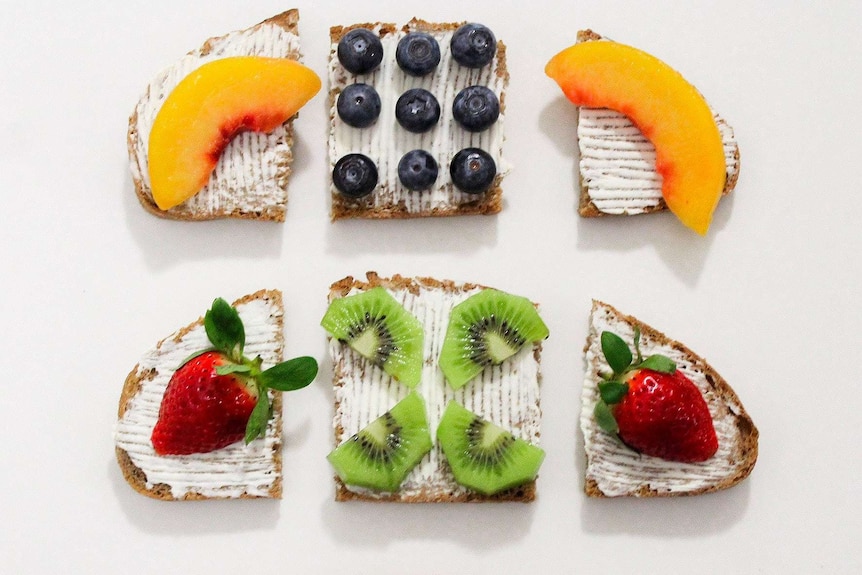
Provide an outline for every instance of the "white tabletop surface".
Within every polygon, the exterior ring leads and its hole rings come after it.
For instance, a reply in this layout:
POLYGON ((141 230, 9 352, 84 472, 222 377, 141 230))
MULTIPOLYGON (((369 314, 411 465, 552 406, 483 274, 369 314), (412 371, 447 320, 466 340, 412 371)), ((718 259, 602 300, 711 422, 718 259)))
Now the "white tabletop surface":
POLYGON ((481 21, 508 45, 509 71, 505 155, 515 167, 505 181, 504 210, 496 217, 330 223, 328 215, 325 89, 301 111, 288 213, 284 225, 236 221, 189 223, 159 219, 142 210, 133 193, 125 143, 128 116, 150 77, 208 37, 248 26, 292 6, 276 2, 193 1, 96 3, 4 2, 0 24, 0 160, 3 340, 0 415, 5 431, 0 472, 0 573, 223 573, 245 569, 265 573, 548 573, 813 573, 862 573, 862 451, 859 440, 862 412, 855 373, 862 363, 862 256, 861 114, 862 4, 836 1, 789 8, 776 2, 456 2, 299 2, 305 62, 325 79, 329 25, 371 21, 481 21), (551 335, 544 348, 542 445, 547 451, 535 504, 409 506, 335 503, 326 454, 332 446, 332 395, 324 332, 319 326, 330 282, 369 270, 481 282, 540 301, 551 335), (216 295, 232 299, 267 286, 285 291, 287 354, 314 354, 324 365, 313 386, 286 399, 283 499, 179 504, 145 499, 125 484, 114 458, 112 433, 122 382, 141 354, 162 337, 199 316, 216 295), (599 298, 648 322, 702 354, 733 385, 761 431, 759 462, 749 479, 729 491, 694 498, 594 500, 583 495, 584 453, 576 423, 584 368, 582 353, 591 298, 599 298), (577 29, 587 27, 661 57, 690 79, 737 131, 743 166, 735 193, 721 204, 705 239, 687 230, 671 215, 585 220, 576 215, 575 110, 542 71, 548 58, 574 42, 577 29))

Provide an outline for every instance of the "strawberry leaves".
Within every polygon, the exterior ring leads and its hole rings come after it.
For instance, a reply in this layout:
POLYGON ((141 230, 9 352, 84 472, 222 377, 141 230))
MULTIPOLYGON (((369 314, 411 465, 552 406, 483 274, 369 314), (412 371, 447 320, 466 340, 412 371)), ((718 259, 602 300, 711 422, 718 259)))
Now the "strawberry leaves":
POLYGON ((594 416, 600 428, 611 434, 618 434, 619 428, 610 406, 620 402, 628 392, 629 387, 626 381, 627 377, 631 372, 641 369, 648 369, 662 373, 673 374, 676 370, 676 364, 670 359, 665 356, 656 354, 643 358, 640 349, 640 328, 635 325, 633 341, 636 355, 636 359, 623 339, 614 333, 607 331, 601 332, 600 340, 603 354, 612 370, 612 374, 601 374, 603 381, 598 384, 600 398, 594 410, 594 416))
POLYGON ((318 372, 318 364, 314 358, 305 356, 292 359, 263 370, 261 356, 250 359, 243 355, 245 343, 245 332, 243 323, 237 311, 228 302, 221 298, 216 298, 204 317, 204 328, 212 347, 195 353, 182 362, 181 366, 196 357, 209 351, 217 351, 225 356, 226 361, 214 369, 218 375, 235 375, 256 395, 257 401, 247 423, 244 440, 247 444, 265 434, 267 424, 272 415, 272 405, 268 390, 292 391, 304 388, 314 380, 318 372))

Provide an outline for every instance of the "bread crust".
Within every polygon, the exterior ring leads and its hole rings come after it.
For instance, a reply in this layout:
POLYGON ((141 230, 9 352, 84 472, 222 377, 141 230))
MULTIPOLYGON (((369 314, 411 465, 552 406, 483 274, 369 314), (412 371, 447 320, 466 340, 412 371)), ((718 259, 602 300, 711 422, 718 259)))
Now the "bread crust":
MULTIPOLYGON (((228 210, 221 208, 210 210, 195 210, 184 204, 165 210, 159 209, 152 197, 149 188, 141 175, 147 166, 138 156, 137 147, 139 138, 138 129, 138 104, 129 117, 129 126, 127 134, 127 146, 130 160, 137 168, 132 170, 132 177, 136 195, 140 203, 146 211, 156 216, 167 219, 190 221, 202 221, 225 218, 262 220, 266 221, 283 222, 285 218, 286 204, 268 206, 259 211, 245 211, 238 208, 228 210)), ((278 184, 280 188, 286 189, 291 171, 293 139, 293 121, 296 115, 284 122, 287 151, 277 164, 279 173, 278 184)), ((299 13, 297 9, 291 9, 263 21, 243 31, 252 31, 267 25, 274 25, 294 34, 298 34, 299 13)), ((207 39, 198 49, 188 52, 187 55, 207 56, 217 44, 235 31, 227 34, 207 39)), ((292 54, 292 59, 299 59, 300 53, 292 54)))
MULTIPOLYGON (((613 214, 601 211, 590 198, 588 185, 583 176, 583 172, 579 168, 579 189, 578 212, 581 217, 596 217, 626 215, 639 215, 668 210, 665 200, 661 198, 656 205, 644 207, 636 214, 613 214)), ((723 197, 731 193, 735 188, 741 167, 739 148, 734 139, 734 146, 733 155, 735 168, 726 179, 721 195, 723 197)), ((577 31, 577 42, 584 42, 602 40, 602 36, 589 29, 577 31)), ((732 129, 724 119, 716 115, 716 123, 725 126, 732 134, 732 129)))
MULTIPOLYGON (((128 453, 120 447, 115 447, 117 460, 124 477, 131 487, 143 495, 164 501, 213 499, 200 494, 190 492, 178 499, 173 496, 169 484, 157 483, 148 489, 146 472, 133 463, 128 453)), ((143 382, 154 378, 157 374, 155 369, 140 371, 137 363, 125 379, 118 406, 118 419, 122 418, 128 408, 131 400, 140 390, 143 382)), ((273 456, 275 480, 266 497, 270 498, 282 498, 282 468, 281 445, 278 441, 273 447, 273 456)), ((255 300, 262 299, 272 301, 278 309, 284 309, 281 291, 264 289, 243 297, 233 302, 233 307, 255 300)), ((192 330, 203 325, 203 317, 201 317, 156 344, 156 350, 160 349, 166 341, 179 342, 192 330)), ((272 402, 273 417, 276 429, 280 435, 283 407, 281 393, 275 393, 272 402)), ((284 343, 283 334, 283 315, 279 315, 277 322, 276 338, 277 356, 283 358, 284 343)), ((243 492, 238 498, 247 499, 260 498, 243 492)))
MULTIPOLYGON (((454 493, 447 490, 426 489, 413 496, 404 496, 398 493, 369 495, 363 492, 350 491, 337 475, 334 478, 336 488, 335 501, 362 501, 412 503, 457 503, 516 502, 529 503, 536 499, 536 479, 524 484, 490 496, 483 495, 470 490, 460 493, 454 493)), ((406 290, 416 295, 421 288, 445 290, 451 292, 472 290, 476 288, 488 289, 488 286, 472 283, 459 283, 449 280, 440 280, 429 277, 408 278, 397 274, 389 278, 383 278, 373 271, 368 271, 364 281, 348 276, 330 285, 329 301, 346 296, 355 288, 364 291, 377 287, 383 287, 390 290, 406 290)), ((342 442, 345 432, 339 421, 335 420, 334 444, 335 448, 342 442)), ((541 343, 535 344, 534 353, 537 363, 540 359, 541 343)), ((333 375, 334 382, 342 378, 336 365, 333 375)), ((338 414, 339 404, 337 399, 334 404, 334 413, 338 414)))
MULTIPOLYGON (((331 196, 331 221, 355 218, 374 219, 403 219, 423 217, 440 217, 466 215, 493 215, 502 211, 502 181, 505 175, 498 172, 490 187, 473 201, 420 211, 410 212, 403 203, 374 207, 370 199, 350 200, 333 189, 331 196)), ((360 23, 347 26, 336 25, 330 28, 330 40, 333 45, 337 44, 346 33, 357 28, 379 29, 379 34, 381 38, 399 31, 399 27, 394 23, 360 23)), ((467 22, 434 23, 413 17, 407 24, 400 27, 400 31, 446 32, 456 30, 467 22)), ((507 66, 505 44, 498 38, 497 45, 497 66, 494 74, 508 83, 510 75, 507 66)), ((335 110, 335 105, 340 91, 330 86, 329 95, 330 110, 335 110)), ((500 96, 500 112, 505 114, 506 102, 506 94, 505 89, 500 96)), ((330 112, 330 125, 334 120, 334 114, 330 112)), ((451 182, 445 189, 453 189, 451 182)))
MULTIPOLYGON (((672 339, 656 329, 631 315, 624 314, 612 306, 598 300, 593 300, 592 309, 593 314, 600 309, 606 309, 618 319, 639 328, 642 336, 653 340, 663 347, 668 347, 681 353, 702 373, 709 387, 725 407, 731 404, 739 407, 738 414, 728 410, 733 416, 734 422, 740 433, 740 441, 733 448, 733 458, 742 463, 732 474, 721 478, 702 488, 683 492, 658 491, 644 484, 626 494, 626 496, 643 497, 668 497, 697 495, 726 489, 737 484, 749 476, 755 465, 758 455, 759 432, 736 393, 722 376, 700 356, 680 342, 672 339)), ((606 497, 594 479, 585 480, 585 492, 589 497, 606 497)), ((585 354, 591 345, 591 334, 588 338, 584 350, 585 354)), ((598 373, 594 371, 593 376, 598 378, 598 373)))

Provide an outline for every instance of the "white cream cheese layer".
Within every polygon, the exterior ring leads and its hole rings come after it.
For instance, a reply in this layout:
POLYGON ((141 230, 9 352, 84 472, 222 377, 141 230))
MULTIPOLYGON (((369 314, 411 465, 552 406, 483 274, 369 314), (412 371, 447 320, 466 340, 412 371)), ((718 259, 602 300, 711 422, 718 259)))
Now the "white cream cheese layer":
MULTIPOLYGON (((600 212, 618 215, 636 215, 659 205, 662 199, 663 178, 655 170, 656 151, 654 146, 624 114, 608 109, 580 107, 578 111, 577 133, 580 156, 581 185, 586 188, 590 199, 600 212)), ((735 178, 739 168, 738 149, 732 128, 716 114, 715 120, 722 139, 726 163, 726 172, 728 180, 735 178)))
MULTIPOLYGON (((270 133, 244 132, 236 136, 224 150, 208 183, 199 193, 171 211, 182 213, 240 212, 245 213, 270 212, 275 205, 282 212, 287 202, 286 186, 292 159, 288 126, 283 124, 270 133)), ((142 182, 145 193, 152 197, 147 160, 149 136, 158 111, 172 90, 192 71, 213 60, 237 56, 255 56, 300 59, 299 36, 277 25, 265 23, 247 30, 233 32, 207 43, 205 53, 200 49, 187 55, 160 73, 151 81, 136 108, 135 122, 131 128, 137 132, 135 151, 131 159, 131 170, 135 179, 142 182)))
MULTIPOLYGON (((505 113, 503 96, 507 82, 507 75, 500 71, 500 58, 496 55, 490 64, 478 69, 463 67, 451 57, 450 42, 454 31, 426 31, 436 39, 440 47, 441 61, 435 70, 423 77, 412 77, 398 67, 395 57, 397 43, 408 33, 399 28, 396 32, 381 37, 384 56, 381 65, 369 74, 354 75, 343 68, 337 59, 337 42, 331 45, 329 68, 330 89, 333 93, 329 142, 330 171, 341 157, 349 153, 361 153, 370 158, 377 166, 379 182, 369 201, 374 208, 401 206, 409 213, 425 212, 476 201, 476 195, 463 193, 453 186, 449 170, 450 161, 457 152, 468 147, 479 148, 490 154, 497 166, 498 174, 506 175, 511 168, 503 156, 505 113), (462 89, 474 85, 483 85, 493 91, 501 101, 501 113, 496 123, 482 133, 472 133, 462 128, 453 117, 452 108, 455 97, 462 89), (441 113, 439 123, 428 132, 420 134, 411 133, 400 126, 395 117, 395 104, 402 93, 413 88, 422 88, 432 93, 440 103, 441 113), (336 110, 337 94, 351 83, 365 83, 375 87, 381 99, 381 112, 375 124, 366 128, 355 128, 343 123, 336 110), (438 178, 430 190, 410 191, 402 186, 398 177, 398 163, 404 154, 415 149, 425 150, 433 156, 438 165, 438 178)), ((335 187, 331 184, 331 193, 339 194, 335 187)), ((372 29, 379 34, 380 26, 372 29)))
MULTIPOLYGON (((452 308, 480 290, 454 291, 421 287, 417 296, 405 289, 389 290, 398 302, 418 318, 425 330, 424 351, 425 362, 421 380, 416 389, 425 401, 432 439, 436 437, 436 431, 448 401, 455 400, 470 410, 512 432, 514 436, 538 445, 540 433, 540 384, 539 363, 534 346, 527 346, 499 366, 489 367, 460 390, 454 390, 449 386, 437 364, 452 308)), ((408 394, 410 389, 394 380, 381 369, 370 364, 348 346, 330 337, 329 350, 335 366, 335 401, 338 406, 334 420, 337 435, 339 424, 344 433, 336 437, 336 444, 341 443, 387 411, 408 394)), ((435 439, 433 448, 406 478, 398 493, 400 499, 443 493, 457 497, 468 491, 455 481, 444 461, 444 456, 435 439)), ((371 497, 385 495, 370 490, 347 486, 351 490, 371 497)))
MULTIPOLYGON (((182 361, 194 352, 211 346, 202 325, 198 325, 177 340, 178 333, 166 339, 142 358, 138 366, 139 376, 153 370, 154 378, 142 377, 140 390, 129 402, 115 429, 115 445, 126 451, 132 462, 146 474, 148 490, 157 484, 169 485, 172 496, 178 499, 189 493, 215 498, 235 498, 244 495, 269 498, 271 489, 278 478, 275 457, 281 446, 281 417, 275 417, 269 421, 265 436, 246 445, 240 442, 210 453, 172 456, 162 456, 155 453, 151 440, 152 431, 158 418, 161 401, 170 378, 182 361)), ((245 355, 250 357, 261 356, 265 367, 281 361, 279 350, 281 338, 279 317, 283 313, 280 307, 267 300, 259 299, 240 304, 237 309, 245 327, 246 339, 245 355)))
POLYGON ((611 372, 601 350, 600 336, 603 331, 611 331, 627 342, 633 342, 633 326, 618 316, 615 311, 598 303, 590 318, 589 346, 586 351, 586 374, 582 392, 580 424, 584 439, 587 464, 586 480, 594 480, 601 491, 608 497, 629 495, 644 485, 657 492, 680 493, 697 491, 715 484, 734 474, 745 462, 736 461, 734 447, 740 443, 740 434, 733 415, 741 412, 741 405, 726 403, 713 392, 703 373, 680 351, 657 343, 645 334, 641 334, 640 347, 643 355, 662 354, 676 362, 678 368, 699 388, 707 403, 712 417, 719 444, 717 453, 705 463, 680 463, 640 454, 627 447, 615 437, 601 430, 596 423, 593 413, 598 397, 599 372, 611 372))

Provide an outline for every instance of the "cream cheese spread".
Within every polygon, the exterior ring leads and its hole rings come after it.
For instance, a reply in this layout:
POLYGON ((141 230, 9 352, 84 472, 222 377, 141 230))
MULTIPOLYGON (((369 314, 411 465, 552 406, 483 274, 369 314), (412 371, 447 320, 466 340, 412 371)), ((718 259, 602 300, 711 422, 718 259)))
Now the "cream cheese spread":
MULTIPOLYGON (((289 121, 269 133, 245 132, 238 134, 225 148, 206 186, 193 197, 167 212, 180 214, 239 213, 283 213, 287 202, 287 183, 292 159, 291 146, 291 130, 289 121)), ((145 194, 152 198, 147 160, 149 135, 158 112, 171 91, 192 71, 213 60, 237 56, 256 56, 300 59, 299 36, 277 24, 263 23, 247 30, 237 31, 209 41, 204 47, 189 54, 158 74, 149 84, 135 109, 130 128, 130 145, 134 145, 130 161, 133 178, 140 183, 145 194)))
MULTIPOLYGON (((624 114, 613 110, 579 107, 577 133, 580 157, 581 186, 586 189, 591 201, 600 212, 617 215, 635 215, 658 207, 662 201, 662 190, 663 178, 655 170, 656 151, 654 146, 624 114)), ((735 180, 739 169, 738 148, 732 128, 720 116, 714 115, 722 140, 726 163, 727 180, 735 180)))
MULTIPOLYGON (((497 166, 498 177, 510 172, 510 165, 503 157, 505 110, 504 92, 508 79, 498 53, 490 64, 478 69, 464 68, 452 58, 449 46, 454 30, 436 31, 421 28, 436 39, 440 47, 441 61, 434 71, 422 77, 409 76, 399 68, 394 57, 398 41, 415 28, 411 23, 406 31, 399 29, 381 37, 384 56, 381 65, 369 74, 354 75, 343 68, 337 58, 337 42, 331 45, 328 73, 332 98, 329 144, 330 171, 341 157, 349 153, 361 153, 373 160, 378 170, 378 186, 367 201, 372 209, 402 208, 408 213, 424 213, 476 201, 476 194, 461 193, 452 183, 448 168, 452 157, 463 148, 476 147, 490 154, 497 166), (474 85, 486 86, 496 94, 501 104, 501 112, 497 121, 484 132, 473 133, 463 129, 453 117, 452 106, 455 97, 462 89, 474 85), (402 129, 395 117, 395 102, 406 90, 423 87, 435 96, 441 107, 440 121, 430 131, 419 134, 402 129), (348 85, 356 82, 368 83, 377 90, 381 100, 381 112, 376 122, 368 128, 356 128, 348 125, 339 117, 336 109, 337 95, 348 85), (398 177, 398 163, 404 154, 415 149, 425 150, 433 156, 438 166, 438 178, 430 190, 410 191, 402 186, 398 177)), ((379 34, 381 29, 379 25, 371 29, 379 34)), ((340 194, 331 184, 332 195, 340 194)))
MULTIPOLYGON (((278 414, 269 421, 265 435, 247 445, 241 442, 204 454, 162 456, 155 453, 150 437, 158 417, 161 401, 170 378, 183 360, 196 351, 211 347, 203 326, 198 324, 186 333, 178 332, 165 339, 141 359, 137 368, 138 376, 143 375, 139 391, 128 403, 125 412, 115 427, 115 445, 127 452, 132 462, 146 474, 146 488, 151 489, 158 484, 168 485, 174 498, 180 499, 188 493, 213 498, 236 498, 241 496, 270 497, 270 491, 281 475, 276 458, 281 448, 281 418, 278 414)), ((256 299, 238 305, 237 310, 244 324, 246 336, 245 356, 261 356, 265 367, 281 361, 281 307, 268 300, 256 299)))
POLYGON ((582 392, 582 405, 580 425, 584 438, 587 464, 586 479, 595 481, 600 491, 608 497, 630 495, 644 485, 657 492, 678 493, 695 492, 716 484, 737 472, 745 463, 736 459, 735 447, 740 444, 740 432, 733 417, 742 411, 741 405, 720 399, 707 381, 703 372, 680 350, 660 344, 645 334, 641 336, 640 347, 644 357, 656 353, 664 355, 676 362, 678 368, 700 389, 710 410, 719 444, 718 450, 712 458, 702 463, 680 463, 640 454, 627 447, 615 437, 599 429, 592 412, 598 399, 599 373, 611 371, 601 350, 600 335, 602 331, 611 331, 629 342, 633 341, 633 326, 618 316, 614 310, 597 302, 590 319, 589 346, 586 351, 586 374, 582 392))
MULTIPOLYGON (((388 290, 407 310, 418 318, 425 330, 424 349, 424 366, 421 381, 416 389, 425 401, 431 435, 436 438, 436 430, 448 402, 453 399, 470 410, 512 432, 516 436, 538 446, 540 433, 540 378, 538 354, 541 346, 526 346, 502 364, 488 368, 461 389, 453 390, 446 381, 437 364, 452 308, 482 288, 449 290, 421 287, 416 295, 406 289, 388 290)), ((330 336, 329 351, 335 365, 335 401, 337 408, 335 415, 336 444, 340 444, 391 408, 411 391, 348 347, 330 336)), ((435 442, 434 447, 408 475, 396 496, 402 500, 443 493, 456 497, 467 492, 451 475, 442 450, 435 442)), ((346 487, 370 498, 390 495, 352 486, 346 487)))

